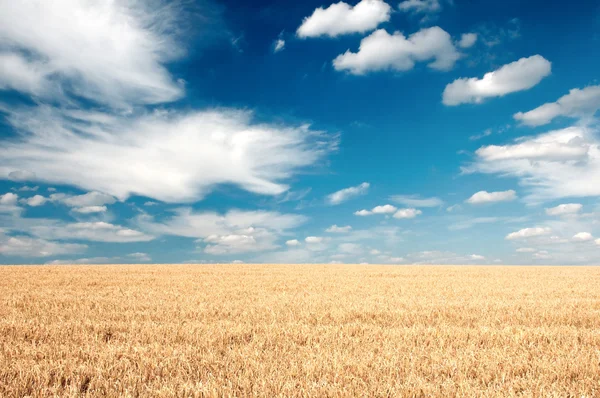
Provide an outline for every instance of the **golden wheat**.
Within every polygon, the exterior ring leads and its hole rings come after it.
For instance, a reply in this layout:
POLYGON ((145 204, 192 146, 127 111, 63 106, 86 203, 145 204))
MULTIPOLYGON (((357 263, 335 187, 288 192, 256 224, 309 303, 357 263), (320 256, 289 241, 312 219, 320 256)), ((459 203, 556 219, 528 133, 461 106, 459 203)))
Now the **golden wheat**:
POLYGON ((143 266, 112 265, 108 266, 38 267, 0 267, 0 396, 165 396, 303 396, 326 397, 351 396, 411 397, 424 396, 487 396, 600 397, 600 267, 431 267, 232 265, 177 265, 143 266))

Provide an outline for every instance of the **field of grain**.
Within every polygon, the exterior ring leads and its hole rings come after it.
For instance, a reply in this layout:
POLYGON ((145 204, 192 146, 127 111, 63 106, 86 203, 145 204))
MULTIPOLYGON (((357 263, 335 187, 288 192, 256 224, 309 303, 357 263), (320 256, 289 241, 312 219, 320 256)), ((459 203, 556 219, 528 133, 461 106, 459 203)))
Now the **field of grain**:
POLYGON ((232 265, 115 265, 107 266, 0 267, 0 397, 27 396, 266 396, 305 396, 324 397, 351 396, 411 397, 488 396, 600 397, 600 267, 435 267, 232 265))

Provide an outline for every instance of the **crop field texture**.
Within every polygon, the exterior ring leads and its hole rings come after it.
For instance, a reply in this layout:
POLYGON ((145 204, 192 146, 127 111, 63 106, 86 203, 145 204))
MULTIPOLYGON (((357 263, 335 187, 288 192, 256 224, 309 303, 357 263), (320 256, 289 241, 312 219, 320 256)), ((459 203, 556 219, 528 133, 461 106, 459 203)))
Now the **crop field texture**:
POLYGON ((171 397, 200 396, 427 397, 477 396, 600 397, 600 267, 438 267, 303 265, 112 265, 108 266, 0 266, 0 397, 91 396, 171 397))

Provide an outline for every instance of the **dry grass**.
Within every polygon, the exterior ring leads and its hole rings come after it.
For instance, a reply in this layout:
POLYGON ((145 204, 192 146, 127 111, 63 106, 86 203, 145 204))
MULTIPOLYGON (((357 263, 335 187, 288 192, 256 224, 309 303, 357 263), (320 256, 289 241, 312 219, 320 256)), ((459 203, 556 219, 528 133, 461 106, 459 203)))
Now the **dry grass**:
POLYGON ((146 266, 0 267, 0 396, 313 396, 317 397, 338 396, 489 396, 600 397, 600 267, 419 267, 242 265, 206 266, 146 266))

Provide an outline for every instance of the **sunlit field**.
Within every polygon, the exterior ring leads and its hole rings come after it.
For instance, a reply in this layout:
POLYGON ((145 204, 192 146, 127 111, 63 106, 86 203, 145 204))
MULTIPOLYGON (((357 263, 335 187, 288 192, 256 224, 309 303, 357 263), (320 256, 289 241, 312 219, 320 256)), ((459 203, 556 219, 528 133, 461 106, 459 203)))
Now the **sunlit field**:
POLYGON ((600 397, 600 267, 439 267, 296 265, 113 265, 109 266, 60 266, 0 267, 0 397, 45 396, 297 396, 332 397, 341 396, 419 397, 478 396, 600 397))

